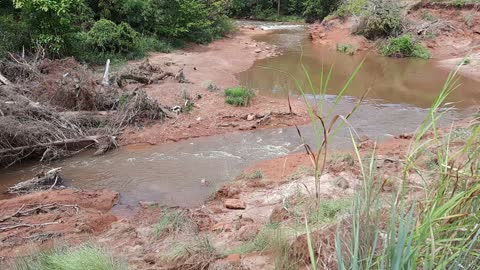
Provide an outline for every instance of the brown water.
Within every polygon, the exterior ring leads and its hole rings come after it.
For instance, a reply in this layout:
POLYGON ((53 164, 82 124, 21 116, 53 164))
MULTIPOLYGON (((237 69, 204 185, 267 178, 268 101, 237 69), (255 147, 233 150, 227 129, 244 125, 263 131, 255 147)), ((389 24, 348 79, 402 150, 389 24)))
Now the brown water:
MULTIPOLYGON (((332 94, 338 94, 357 66, 365 59, 360 71, 345 95, 360 97, 367 89, 371 89, 368 95, 369 101, 381 104, 408 104, 424 108, 429 107, 442 88, 449 72, 437 67, 434 60, 427 60, 408 58, 399 59, 383 57, 373 54, 356 55, 352 56, 343 54, 319 45, 313 45, 304 28, 293 28, 276 31, 270 34, 260 35, 255 39, 277 45, 283 51, 283 55, 276 57, 257 61, 253 67, 237 76, 243 84, 259 90, 263 94, 284 96, 288 93, 299 93, 292 78, 282 73, 264 67, 269 67, 284 71, 295 77, 308 90, 308 85, 300 64, 300 58, 308 70, 313 82, 314 87, 319 88, 321 70, 323 65, 326 74, 331 65, 334 66, 327 93, 332 94)), ((455 102, 454 107, 463 108, 480 103, 480 85, 477 81, 464 77, 460 77, 458 82, 462 85, 449 97, 448 102, 455 102)))
MULTIPOLYGON (((90 152, 64 160, 48 164, 49 167, 62 167, 67 185, 88 189, 107 188, 121 193, 120 203, 126 205, 136 205, 138 201, 157 201, 164 205, 175 206, 199 206, 219 187, 241 173, 243 169, 262 160, 283 156, 303 149, 295 128, 277 129, 235 133, 187 140, 175 143, 144 147, 133 146, 122 148, 102 156, 92 157, 90 152), (208 186, 201 185, 202 178, 209 182, 208 186)), ((388 86, 392 93, 381 89, 375 90, 374 97, 382 100, 368 100, 363 103, 352 117, 350 121, 358 134, 368 136, 373 139, 383 140, 396 134, 414 131, 423 120, 427 111, 421 108, 434 96, 433 90, 411 90, 420 88, 418 82, 407 82, 406 76, 391 77, 396 73, 384 70, 375 82, 376 88, 380 85, 388 86), (408 102, 418 106, 406 105, 408 102), (412 84, 416 87, 404 86, 412 84), (384 82, 380 80, 393 80, 384 82)), ((283 30, 261 37, 286 47, 292 50, 281 57, 258 61, 255 66, 266 64, 273 65, 278 61, 278 68, 292 68, 295 58, 299 58, 298 49, 295 57, 295 46, 299 41, 304 42, 305 34, 296 30, 291 35, 283 30)), ((284 77, 272 72, 255 68, 238 76, 247 78, 249 82, 271 95, 282 94, 272 90, 284 88, 292 91, 284 77)), ((0 193, 17 182, 31 178, 43 166, 36 164, 22 164, 8 170, 0 171, 0 193)), ((337 65, 333 83, 339 83, 359 59, 352 57, 337 56, 337 65), (350 59, 349 62, 338 61, 338 59, 350 59)), ((332 147, 345 149, 351 147, 350 132, 345 128, 340 130, 331 144, 332 147)), ((334 113, 345 114, 350 111, 356 101, 354 97, 344 97, 336 108, 334 113)), ((318 67, 321 63, 318 56, 313 57, 314 47, 308 48, 307 42, 304 47, 308 60, 309 66, 318 67)), ((406 70, 408 61, 382 60, 387 61, 393 70, 406 70)), ((314 145, 314 136, 311 126, 301 126, 302 134, 307 138, 307 142, 314 145)), ((429 74, 442 73, 430 64, 413 61, 410 65, 423 65, 425 69, 435 69, 423 72, 429 74)), ((450 111, 443 120, 446 124, 461 115, 461 111, 450 111)), ((454 97, 457 101, 463 98, 479 100, 478 96, 471 96, 468 90, 454 97)), ((362 89, 361 85, 368 85, 367 81, 355 81, 355 89, 362 89)), ((352 90, 351 96, 359 95, 360 90, 352 90)), ((335 97, 330 95, 326 98, 328 102, 335 97)), ((324 58, 333 57, 330 51, 324 58)), ((430 88, 425 82, 425 89, 430 88)))

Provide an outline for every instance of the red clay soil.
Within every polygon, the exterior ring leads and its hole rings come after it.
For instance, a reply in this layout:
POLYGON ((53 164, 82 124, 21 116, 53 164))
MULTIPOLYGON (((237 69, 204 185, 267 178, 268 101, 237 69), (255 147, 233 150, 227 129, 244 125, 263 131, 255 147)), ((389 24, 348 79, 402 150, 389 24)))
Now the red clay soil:
POLYGON ((352 45, 356 52, 361 51, 368 51, 374 49, 374 43, 370 41, 364 37, 359 35, 353 35, 352 30, 355 24, 353 18, 347 18, 344 20, 337 18, 325 19, 321 24, 315 24, 310 27, 310 37, 312 41, 316 44, 322 45, 326 45, 332 49, 336 49, 337 44, 346 44, 352 45))
POLYGON ((15 257, 27 255, 34 251, 32 247, 44 248, 52 246, 55 239, 61 239, 70 243, 81 243, 92 235, 98 235, 109 229, 111 224, 118 219, 109 211, 117 201, 118 193, 111 191, 85 191, 66 189, 64 190, 55 190, 33 193, 22 196, 0 201, 0 267, 3 262, 15 257))
POLYGON ((163 66, 168 62, 182 69, 189 83, 165 82, 161 84, 153 84, 146 88, 147 93, 158 100, 162 105, 170 107, 183 105, 182 91, 188 94, 196 102, 193 110, 187 113, 183 113, 162 123, 156 123, 141 130, 133 129, 126 130, 121 141, 122 145, 144 143, 153 144, 211 135, 241 130, 248 130, 260 128, 274 128, 306 123, 309 119, 303 101, 295 99, 291 101, 294 114, 290 114, 288 103, 286 99, 278 99, 257 95, 250 106, 244 107, 235 107, 224 102, 224 89, 240 84, 234 74, 245 70, 252 66, 255 60, 279 54, 275 47, 267 44, 253 41, 253 36, 266 33, 262 30, 242 29, 238 34, 232 37, 216 41, 208 45, 195 45, 188 49, 181 50, 166 54, 155 54, 150 56, 149 62, 163 66), (211 91, 207 89, 209 83, 217 87, 217 90, 211 91))

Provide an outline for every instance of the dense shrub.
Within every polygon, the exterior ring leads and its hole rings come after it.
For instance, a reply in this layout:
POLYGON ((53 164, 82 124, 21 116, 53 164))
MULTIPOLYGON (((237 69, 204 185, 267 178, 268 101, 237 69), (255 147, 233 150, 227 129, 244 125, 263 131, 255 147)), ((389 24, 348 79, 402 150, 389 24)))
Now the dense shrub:
POLYGON ((414 40, 410 35, 403 35, 398 37, 389 39, 388 41, 380 46, 380 51, 382 55, 393 57, 414 57, 426 59, 430 58, 431 56, 430 52, 423 46, 419 43, 414 40))
POLYGON ((171 44, 182 44, 186 42, 194 42, 205 43, 220 37, 226 33, 234 30, 233 24, 226 15, 226 8, 227 0, 104 0, 100 1, 88 0, 60 0, 56 1, 20 0, 9 0, 0 2, 0 58, 4 56, 7 51, 20 51, 23 45, 27 50, 34 50, 39 45, 43 47, 50 56, 74 56, 81 59, 88 60, 95 59, 94 53, 99 54, 99 58, 117 56, 128 58, 140 56, 148 50, 154 50, 167 51, 171 49, 171 44))
POLYGON ((396 0, 370 0, 367 4, 367 9, 363 16, 356 32, 363 35, 369 39, 373 39, 400 35, 403 27, 403 18, 399 4, 396 0))
POLYGON ((306 0, 304 4, 304 9, 305 7, 303 14, 305 17, 307 22, 312 22, 317 20, 321 20, 336 10, 340 5, 342 1, 340 0, 306 0))
POLYGON ((111 21, 105 19, 101 19, 95 23, 86 36, 86 43, 99 52, 107 52, 118 53, 132 51, 135 47, 135 42, 139 35, 135 30, 125 23, 118 25, 111 21))
POLYGON ((238 106, 248 106, 253 98, 255 96, 254 95, 253 91, 247 88, 243 87, 232 87, 234 88, 229 88, 225 90, 225 102, 231 105, 238 106))

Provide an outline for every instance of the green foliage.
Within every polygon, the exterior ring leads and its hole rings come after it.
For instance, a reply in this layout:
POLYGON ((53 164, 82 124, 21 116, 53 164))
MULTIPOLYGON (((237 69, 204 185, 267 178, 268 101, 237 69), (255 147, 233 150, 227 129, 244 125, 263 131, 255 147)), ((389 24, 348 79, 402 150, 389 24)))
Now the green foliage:
POLYGON ((87 34, 86 39, 86 43, 92 47, 95 50, 99 52, 124 53, 133 50, 135 47, 135 42, 139 35, 135 30, 125 23, 118 25, 111 21, 105 19, 101 19, 95 23, 87 34))
POLYGON ((304 4, 304 9, 305 7, 303 14, 305 17, 307 22, 312 22, 317 20, 321 20, 327 16, 332 13, 340 6, 342 0, 306 0, 304 4))
POLYGON ((101 62, 106 58, 130 59, 143 56, 147 51, 171 51, 172 44, 181 45, 187 42, 206 43, 218 38, 225 34, 236 30, 232 22, 226 15, 225 8, 227 4, 226 0, 105 0, 98 1, 88 0, 14 0, 3 2, 0 6, 0 41, 4 41, 0 46, 0 58, 4 56, 7 51, 19 51, 23 46, 27 50, 33 50, 40 46, 52 56, 58 57, 73 56, 88 61, 101 62))
POLYGON ((13 15, 9 14, 9 15, 0 16, 0 59, 6 56, 8 52, 17 50, 23 46, 30 47, 30 41, 29 36, 28 26, 25 22, 16 23, 13 15))
POLYGON ((365 13, 361 18, 360 24, 357 29, 356 32, 363 35, 369 39, 374 39, 399 35, 402 32, 404 20, 401 12, 401 8, 397 0, 369 0, 365 13))
POLYGON ((422 11, 422 19, 428 21, 435 21, 435 18, 431 12, 427 10, 423 10, 425 11, 422 11))
POLYGON ((154 231, 156 237, 161 237, 169 233, 177 233, 181 232, 184 233, 188 233, 193 232, 197 230, 196 225, 187 215, 184 211, 166 209, 161 218, 155 227, 155 233, 154 231))
POLYGON ((231 105, 238 106, 248 106, 255 95, 254 95, 253 91, 247 88, 243 87, 232 87, 234 88, 229 88, 225 90, 225 102, 231 105))
POLYGON ((101 249, 93 246, 86 245, 78 248, 62 249, 55 249, 51 251, 43 252, 33 256, 28 257, 24 257, 18 260, 12 270, 82 270, 86 269, 105 270, 127 270, 128 268, 126 264, 118 262, 118 261, 101 249))
POLYGON ((344 18, 351 15, 355 15, 359 16, 363 14, 365 12, 367 5, 367 1, 369 0, 346 0, 341 2, 341 4, 333 14, 341 18, 344 18))
POLYGON ((403 35, 398 37, 389 39, 388 41, 380 46, 380 50, 381 54, 386 56, 393 57, 415 57, 425 59, 431 58, 430 52, 426 48, 416 41, 409 35, 403 35))
POLYGON ((432 105, 426 118, 417 131, 406 155, 402 170, 402 179, 398 179, 404 186, 397 194, 393 194, 389 204, 385 204, 384 196, 380 195, 381 187, 377 184, 376 158, 374 153, 365 166, 353 138, 352 141, 355 148, 363 179, 363 187, 356 195, 353 215, 346 228, 339 227, 337 237, 337 259, 339 263, 339 269, 390 269, 394 270, 409 269, 477 269, 480 259, 478 241, 480 230, 478 226, 478 212, 480 208, 478 195, 480 191, 478 180, 480 176, 480 150, 478 146, 480 127, 472 124, 468 133, 463 129, 440 137, 437 128, 437 122, 442 115, 438 110, 452 91, 457 88, 456 77, 459 67, 455 71, 451 72, 442 90, 432 105), (416 163, 425 149, 431 149, 436 156, 436 170, 423 173, 424 169, 416 163), (408 174, 415 171, 423 179, 428 179, 416 195, 409 196, 408 174), (451 140, 458 131, 466 137, 461 145, 451 140), (421 139, 428 131, 433 134, 431 139, 421 139), (348 231, 347 236, 342 238, 343 230, 348 231))
POLYGON ((355 52, 355 48, 350 44, 336 44, 336 49, 338 52, 353 55, 355 52))

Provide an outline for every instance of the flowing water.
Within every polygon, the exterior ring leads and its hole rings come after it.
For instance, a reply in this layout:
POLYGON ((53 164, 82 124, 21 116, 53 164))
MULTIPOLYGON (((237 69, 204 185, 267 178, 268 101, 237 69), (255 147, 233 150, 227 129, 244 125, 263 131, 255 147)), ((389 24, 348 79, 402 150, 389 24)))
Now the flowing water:
MULTIPOLYGON (((294 151, 302 151, 301 144, 296 129, 292 127, 279 129, 243 132, 200 138, 154 146, 131 146, 122 148, 102 156, 94 157, 87 153, 50 164, 49 167, 62 167, 67 185, 88 189, 107 188, 121 193, 120 203, 126 205, 136 205, 138 201, 157 201, 163 205, 176 206, 200 206, 210 194, 222 184, 232 180, 245 168, 261 160, 284 156, 294 151), (209 185, 201 185, 203 178, 209 185)), ((427 111, 424 107, 431 103, 446 77, 445 73, 427 62, 411 60, 399 60, 375 57, 367 57, 364 67, 354 83, 348 97, 343 98, 334 112, 344 114, 350 111, 357 100, 355 96, 359 95, 368 87, 372 87, 370 98, 363 103, 352 117, 350 121, 358 134, 380 140, 391 137, 395 134, 414 131, 423 120, 427 111)), ((336 90, 360 61, 357 57, 345 56, 310 45, 303 28, 298 26, 266 25, 265 27, 281 29, 259 37, 259 39, 275 44, 282 48, 285 52, 282 56, 257 61, 251 69, 238 75, 241 81, 250 85, 267 95, 283 95, 287 92, 295 93, 295 89, 285 76, 259 66, 270 66, 285 70, 295 75, 299 75, 297 69, 300 56, 299 44, 303 45, 304 61, 310 70, 317 72, 323 63, 336 62, 331 88, 336 90)), ((22 180, 29 179, 42 168, 40 164, 22 164, 0 173, 0 191, 22 180)), ((480 98, 474 93, 473 83, 467 79, 460 78, 464 85, 451 100, 464 106, 480 98)), ((331 146, 337 148, 351 148, 350 133, 345 129, 340 129, 331 146)), ((300 127, 309 144, 314 144, 312 127, 308 126, 300 127)), ((461 115, 461 111, 450 111, 444 120, 446 124, 461 115)), ((335 90, 331 90, 328 100, 334 100, 335 90)))

